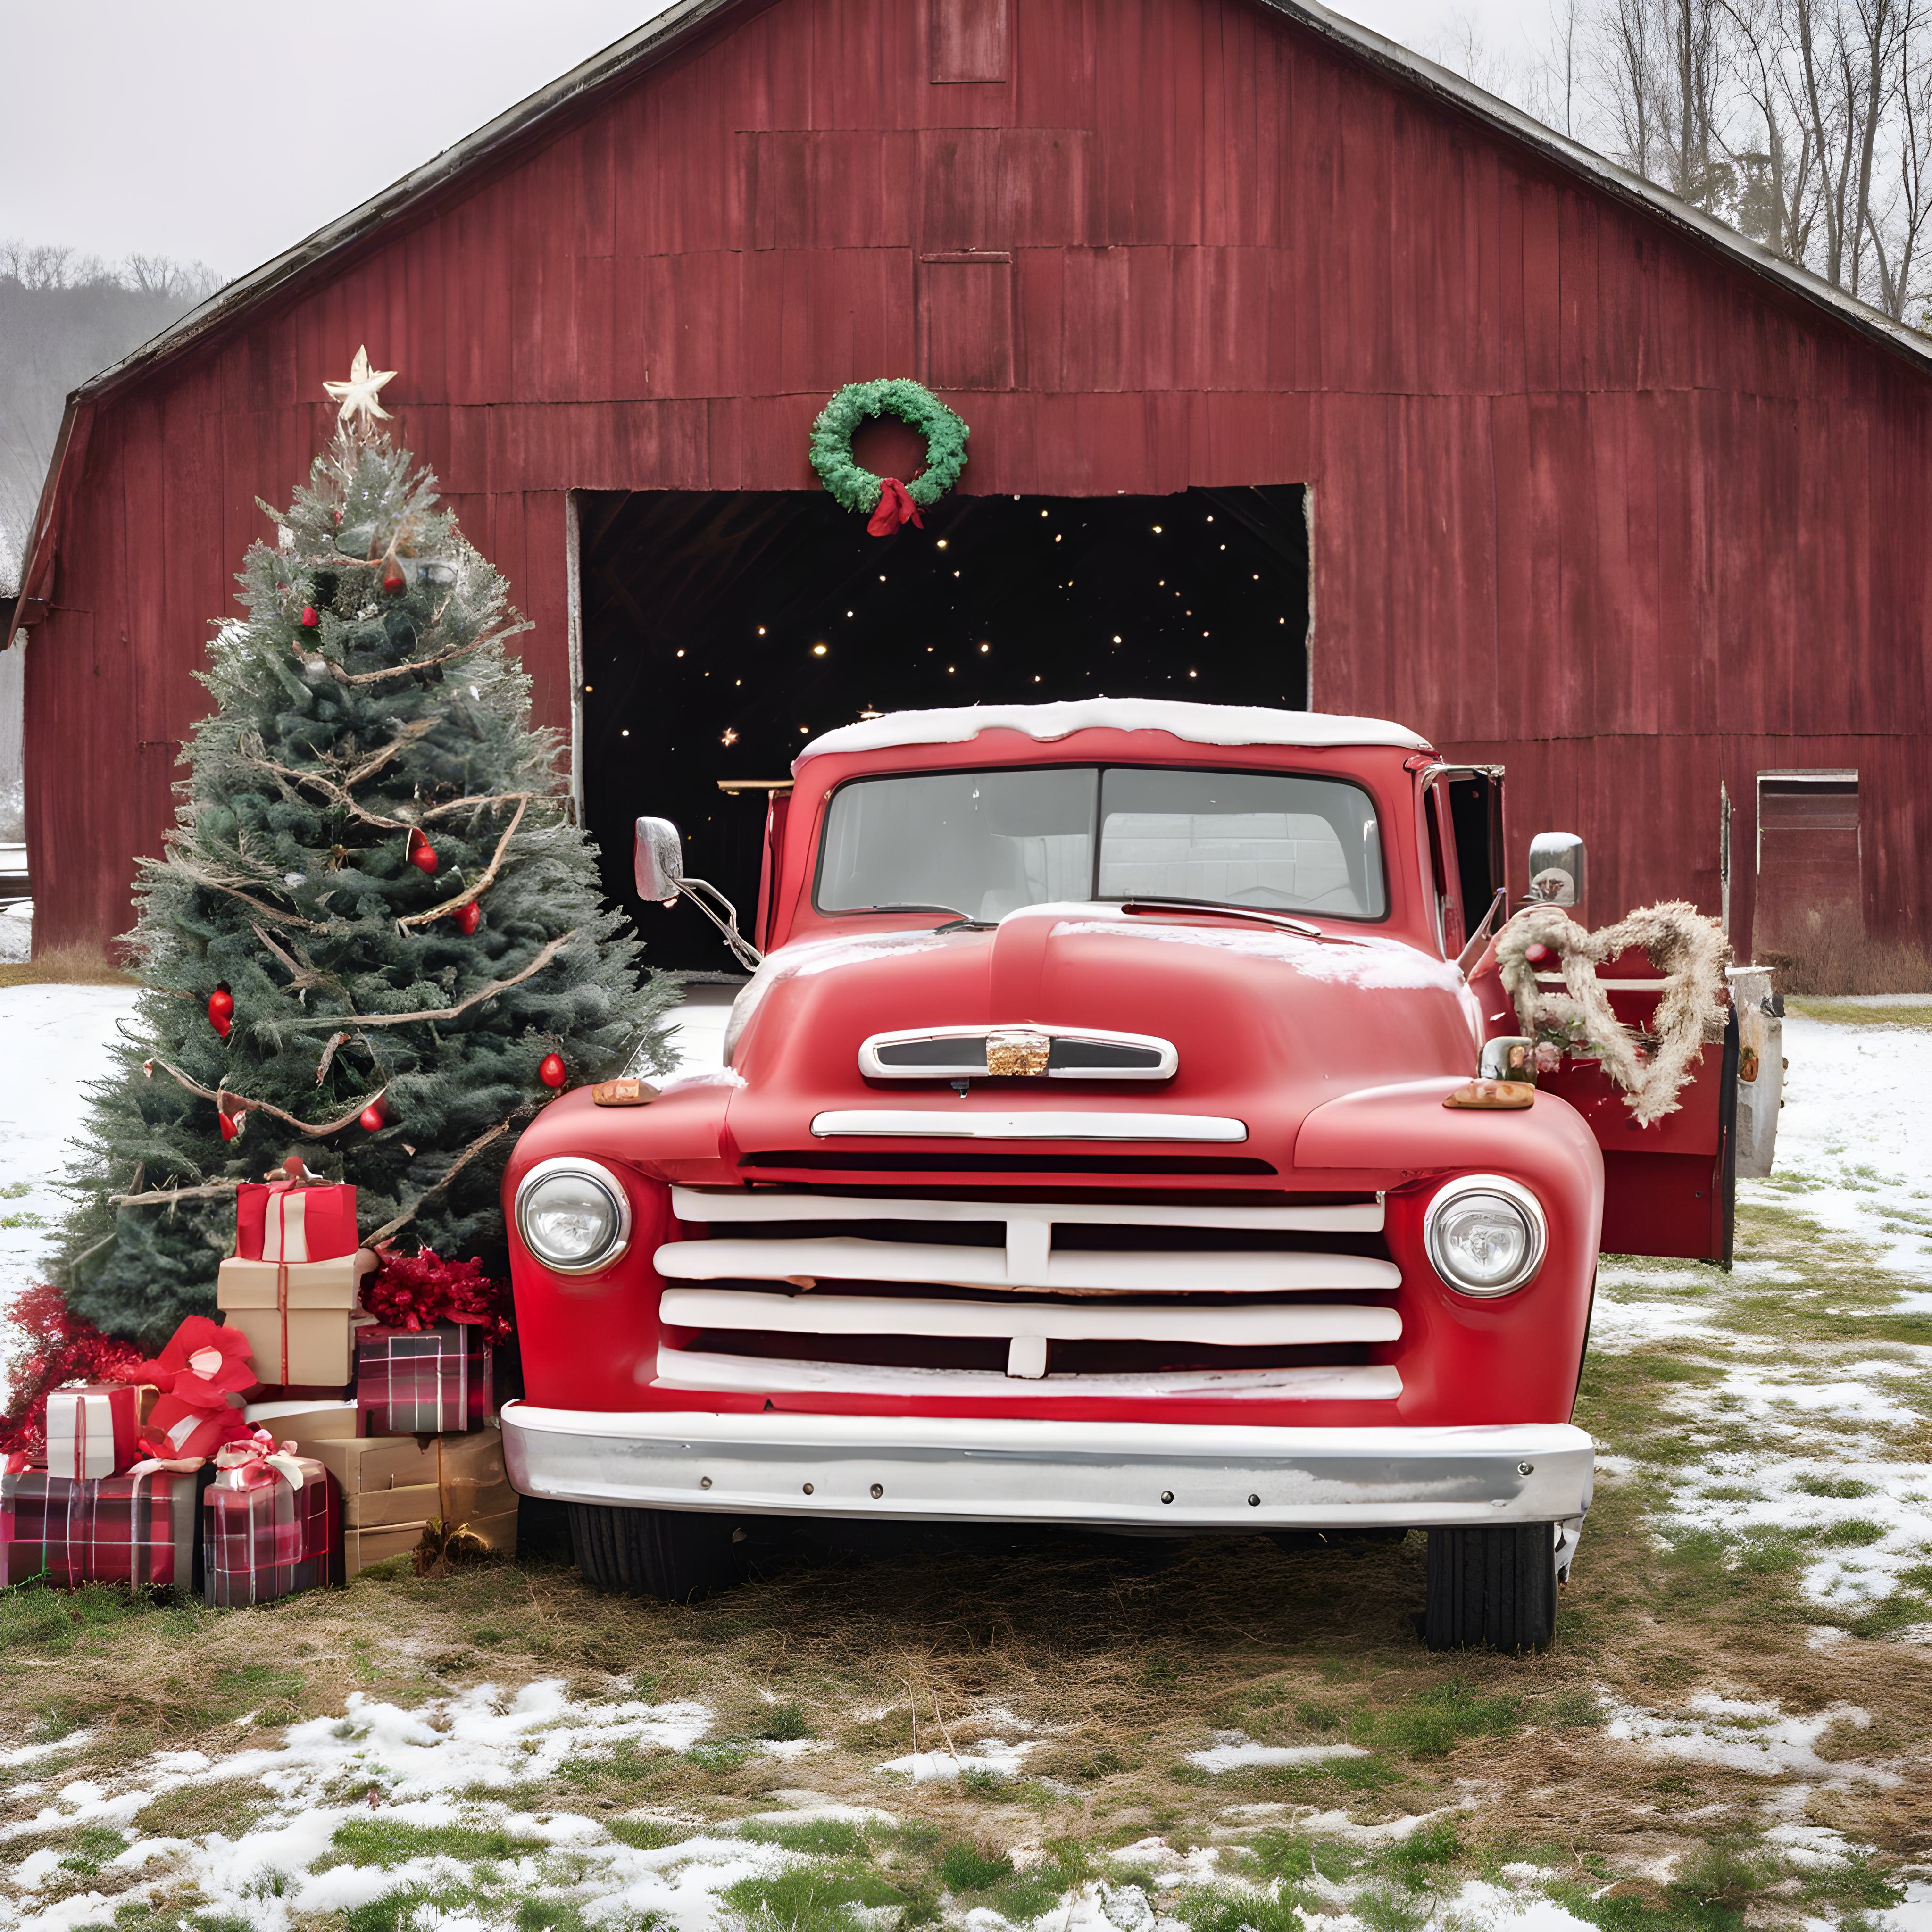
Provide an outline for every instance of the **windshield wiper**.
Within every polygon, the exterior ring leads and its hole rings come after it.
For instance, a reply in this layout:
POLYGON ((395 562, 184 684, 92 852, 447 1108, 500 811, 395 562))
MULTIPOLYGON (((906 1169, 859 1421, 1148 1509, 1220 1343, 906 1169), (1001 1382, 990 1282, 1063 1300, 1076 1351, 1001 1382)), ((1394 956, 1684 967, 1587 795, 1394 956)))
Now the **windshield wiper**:
POLYGON ((895 914, 900 913, 938 913, 950 915, 949 920, 934 928, 939 933, 964 930, 992 929, 998 922, 976 919, 947 906, 909 903, 877 904, 854 910, 866 913, 895 914))
POLYGON ((1255 920, 1304 937, 1318 939, 1336 939, 1312 924, 1264 909, 1227 902, 1157 896, 1142 895, 1122 903, 1121 910, 1126 914, 1153 914, 1178 910, 1199 912, 1255 920))
POLYGON ((920 903, 890 903, 874 904, 860 908, 842 909, 868 914, 931 913, 944 914, 956 920, 968 920, 968 916, 950 906, 920 903))

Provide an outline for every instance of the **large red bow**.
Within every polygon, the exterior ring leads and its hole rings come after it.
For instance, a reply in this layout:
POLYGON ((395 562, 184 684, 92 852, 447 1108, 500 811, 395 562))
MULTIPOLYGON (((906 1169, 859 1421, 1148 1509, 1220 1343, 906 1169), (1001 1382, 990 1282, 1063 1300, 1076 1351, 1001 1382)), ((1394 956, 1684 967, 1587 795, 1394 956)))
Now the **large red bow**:
POLYGON ((246 1391, 255 1386, 257 1378, 250 1363, 251 1346, 240 1330, 224 1326, 205 1316, 194 1316, 185 1318, 157 1359, 142 1363, 128 1373, 130 1381, 151 1384, 176 1396, 191 1408, 211 1410, 227 1406, 227 1394, 246 1391))
POLYGON ((257 1487, 279 1478, 297 1490, 303 1486, 305 1475, 292 1440, 278 1443, 268 1430, 258 1427, 246 1436, 237 1437, 218 1448, 214 1457, 220 1481, 228 1488, 257 1487))
POLYGON ((922 516, 905 485, 896 478, 888 477, 882 479, 878 502, 868 524, 868 533, 874 536, 890 536, 907 523, 923 529, 922 516))

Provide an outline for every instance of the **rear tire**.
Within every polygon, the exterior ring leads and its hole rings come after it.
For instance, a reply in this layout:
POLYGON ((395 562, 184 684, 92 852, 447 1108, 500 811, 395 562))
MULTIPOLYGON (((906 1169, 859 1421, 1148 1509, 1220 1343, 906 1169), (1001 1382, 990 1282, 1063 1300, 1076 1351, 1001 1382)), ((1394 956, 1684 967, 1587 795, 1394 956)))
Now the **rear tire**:
POLYGON ((571 1540, 578 1568, 586 1582, 598 1591, 687 1603, 743 1581, 746 1570, 732 1518, 710 1514, 572 1504, 569 1507, 571 1540))
POLYGON ((1424 1639, 1431 1651, 1482 1646, 1508 1652, 1542 1649, 1553 1640, 1556 1617, 1557 1582, 1554 1527, 1548 1523, 1502 1527, 1432 1528, 1429 1532, 1424 1639))

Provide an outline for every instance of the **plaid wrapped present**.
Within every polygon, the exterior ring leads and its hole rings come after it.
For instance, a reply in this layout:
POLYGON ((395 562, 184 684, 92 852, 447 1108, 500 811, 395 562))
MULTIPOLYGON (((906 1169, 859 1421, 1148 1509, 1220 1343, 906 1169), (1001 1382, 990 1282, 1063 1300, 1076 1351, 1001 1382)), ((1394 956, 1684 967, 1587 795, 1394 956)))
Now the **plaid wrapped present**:
POLYGON ((418 1330, 366 1328, 357 1334, 356 1396, 362 1432, 369 1436, 463 1432, 480 1427, 492 1407, 492 1351, 477 1324, 445 1323, 418 1330))
POLYGON ((293 1454, 292 1444, 276 1445, 263 1430, 247 1442, 229 1444, 217 1454, 215 1475, 204 1498, 204 1599, 211 1606, 225 1607, 268 1601, 340 1580, 342 1540, 340 1491, 328 1472, 317 1461, 293 1454))
POLYGON ((139 1460, 139 1391, 133 1384, 76 1384, 56 1388, 47 1395, 46 1415, 46 1461, 50 1472, 77 1479, 101 1478, 126 1472, 139 1460))
POLYGON ((8 1586, 41 1577, 52 1586, 73 1588, 86 1582, 124 1582, 138 1586, 193 1588, 197 1578, 199 1498, 212 1473, 200 1467, 169 1468, 152 1460, 123 1474, 98 1479, 75 1479, 44 1470, 10 1470, 0 1474, 0 1582, 8 1586))

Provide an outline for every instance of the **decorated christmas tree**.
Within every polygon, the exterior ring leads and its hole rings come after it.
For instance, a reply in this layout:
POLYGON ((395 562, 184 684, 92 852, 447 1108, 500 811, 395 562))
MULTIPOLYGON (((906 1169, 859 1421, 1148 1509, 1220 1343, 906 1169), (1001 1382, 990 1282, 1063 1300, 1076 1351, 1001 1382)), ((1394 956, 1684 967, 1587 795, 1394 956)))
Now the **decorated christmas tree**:
POLYGON ((594 855, 559 785, 556 736, 529 724, 529 680, 506 643, 526 626, 507 608, 505 581, 437 507, 434 478, 375 428, 382 376, 358 354, 333 440, 286 513, 270 510, 279 541, 253 546, 240 579, 248 617, 219 628, 204 678, 219 708, 194 729, 166 856, 143 862, 130 956, 145 989, 115 1072, 94 1092, 56 1274, 70 1309, 110 1335, 157 1346, 186 1314, 212 1312, 217 1262, 233 1246, 236 1186, 298 1151, 312 1172, 356 1186, 362 1238, 504 1266, 500 1177, 518 1131, 558 1087, 664 1064, 664 986, 639 985, 638 945, 599 898, 594 855))

